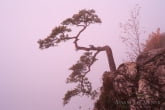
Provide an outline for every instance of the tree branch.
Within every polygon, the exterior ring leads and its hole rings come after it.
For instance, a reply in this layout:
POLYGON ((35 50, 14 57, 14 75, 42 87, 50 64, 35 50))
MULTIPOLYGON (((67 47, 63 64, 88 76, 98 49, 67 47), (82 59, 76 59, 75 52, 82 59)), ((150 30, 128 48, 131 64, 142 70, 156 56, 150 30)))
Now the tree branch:
MULTIPOLYGON (((94 59, 100 51, 106 51, 107 56, 110 70, 112 71, 116 71, 116 67, 115 62, 113 56, 112 50, 109 46, 97 47, 96 47, 92 45, 88 48, 89 47, 83 47, 78 45, 78 40, 80 39, 78 39, 80 35, 87 27, 88 26, 84 26, 75 37, 71 37, 74 38, 75 38, 74 43, 77 50, 93 51, 97 51, 96 52, 94 56, 94 59)), ((90 69, 89 70, 90 72, 90 69)))
POLYGON ((51 34, 46 38, 42 40, 39 40, 38 43, 40 44, 40 48, 43 49, 48 48, 52 46, 56 46, 59 43, 63 41, 71 40, 72 39, 75 46, 76 50, 82 50, 86 51, 84 55, 83 54, 77 62, 77 63, 73 65, 70 69, 72 72, 67 79, 67 82, 65 83, 78 83, 78 84, 75 89, 72 90, 67 92, 65 95, 64 100, 64 104, 68 103, 71 97, 81 93, 84 95, 87 95, 92 97, 96 95, 96 91, 93 91, 92 89, 92 85, 91 83, 86 76, 87 73, 91 71, 91 67, 97 59, 96 58, 99 53, 103 51, 105 51, 107 55, 109 66, 110 71, 116 71, 116 67, 113 56, 111 48, 108 46, 96 47, 93 45, 88 46, 90 47, 79 46, 78 44, 79 38, 82 32, 91 24, 97 23, 101 23, 101 22, 100 18, 96 15, 94 10, 81 10, 78 14, 74 14, 72 17, 65 20, 61 23, 62 25, 57 27, 53 29, 51 34), (78 27, 82 27, 82 29, 78 32, 76 36, 72 37, 71 37, 67 34, 72 31, 71 29, 67 27, 69 25, 74 25, 78 27))

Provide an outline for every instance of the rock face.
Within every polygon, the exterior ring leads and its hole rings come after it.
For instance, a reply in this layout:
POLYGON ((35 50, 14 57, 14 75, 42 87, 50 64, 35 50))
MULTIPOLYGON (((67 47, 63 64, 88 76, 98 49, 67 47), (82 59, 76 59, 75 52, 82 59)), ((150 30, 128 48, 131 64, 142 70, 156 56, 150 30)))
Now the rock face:
POLYGON ((113 72, 105 72, 103 76, 103 84, 100 91, 101 91, 99 98, 95 104, 95 106, 94 110, 165 110, 165 48, 162 48, 153 50, 150 51, 144 52, 138 57, 136 62, 130 62, 122 64, 118 67, 117 71, 113 72))

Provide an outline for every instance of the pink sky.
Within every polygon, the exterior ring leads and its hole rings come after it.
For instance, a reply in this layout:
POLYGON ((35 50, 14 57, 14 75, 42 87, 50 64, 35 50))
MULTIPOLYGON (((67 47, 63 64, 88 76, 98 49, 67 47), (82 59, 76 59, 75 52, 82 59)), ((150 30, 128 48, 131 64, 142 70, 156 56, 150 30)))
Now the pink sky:
MULTIPOLYGON (((119 26, 119 22, 125 22, 129 18, 130 10, 138 3, 141 7, 141 24, 147 32, 146 35, 151 32, 156 30, 157 27, 160 27, 161 31, 165 31, 165 15, 163 14, 165 1, 163 0, 92 0, 25 0, 27 1, 19 0, 0 0, 0 38, 1 44, 0 48, 1 52, 0 59, 0 110, 78 110, 78 106, 84 106, 84 109, 91 107, 93 102, 87 98, 77 97, 71 100, 70 104, 63 107, 62 103, 62 99, 66 91, 74 86, 72 86, 65 84, 66 78, 70 72, 68 68, 77 61, 82 52, 76 52, 71 42, 63 43, 57 47, 41 50, 38 47, 37 40, 41 38, 45 38, 55 26, 59 25, 65 18, 70 17, 75 13, 82 9, 95 9, 97 14, 102 20, 102 24, 91 25, 82 35, 80 44, 85 45, 93 44, 102 46, 105 45, 109 45, 112 47, 117 65, 121 64, 125 54, 125 50, 124 46, 119 38, 120 31, 119 26)), ((103 53, 98 56, 100 60, 91 68, 93 69, 89 76, 96 88, 101 84, 101 74, 108 69, 108 66, 105 54, 103 53)))

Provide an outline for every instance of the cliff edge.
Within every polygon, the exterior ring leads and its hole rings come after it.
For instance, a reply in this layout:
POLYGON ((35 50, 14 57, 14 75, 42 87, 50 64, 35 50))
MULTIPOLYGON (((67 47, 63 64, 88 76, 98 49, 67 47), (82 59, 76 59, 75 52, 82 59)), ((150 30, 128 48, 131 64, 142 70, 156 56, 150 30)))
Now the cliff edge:
POLYGON ((98 100, 96 101, 95 105, 94 110, 165 110, 165 48, 158 48, 160 49, 155 49, 141 53, 138 57, 136 61, 137 62, 130 62, 121 64, 115 72, 105 72, 103 76, 103 84, 100 90, 100 95, 98 100))

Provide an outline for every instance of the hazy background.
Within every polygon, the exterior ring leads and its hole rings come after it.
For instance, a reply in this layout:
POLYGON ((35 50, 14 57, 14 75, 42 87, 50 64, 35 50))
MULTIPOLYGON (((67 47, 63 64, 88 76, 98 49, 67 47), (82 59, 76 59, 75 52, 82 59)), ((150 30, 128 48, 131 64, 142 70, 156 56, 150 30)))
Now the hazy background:
MULTIPOLYGON (((120 32, 119 23, 124 22, 129 18, 130 10, 138 3, 141 7, 140 19, 142 27, 146 30, 146 36, 153 31, 155 31, 157 27, 160 27, 161 31, 165 31, 165 16, 164 12, 165 8, 165 0, 0 0, 0 110, 77 110, 79 106, 83 106, 82 110, 86 110, 93 105, 93 102, 85 97, 75 97, 70 103, 70 104, 63 107, 62 102, 62 98, 67 90, 74 86, 65 84, 66 78, 70 72, 68 68, 77 61, 82 52, 76 52, 71 41, 62 44, 57 47, 51 48, 44 50, 40 50, 37 43, 38 39, 43 38, 50 34, 51 30, 56 26, 60 24, 65 18, 70 17, 75 13, 82 9, 95 9, 97 14, 102 20, 102 24, 91 25, 82 35, 80 43, 82 45, 86 45, 93 44, 102 46, 105 45, 109 45, 112 47, 116 63, 119 65, 125 57, 125 50, 124 46, 119 38, 120 32)), ((90 79, 94 82, 94 87, 99 87, 101 83, 101 79, 102 73, 108 69, 108 65, 105 54, 104 52, 98 55, 99 60, 93 65, 91 73, 89 75, 90 79)))

